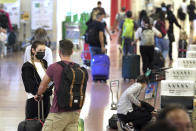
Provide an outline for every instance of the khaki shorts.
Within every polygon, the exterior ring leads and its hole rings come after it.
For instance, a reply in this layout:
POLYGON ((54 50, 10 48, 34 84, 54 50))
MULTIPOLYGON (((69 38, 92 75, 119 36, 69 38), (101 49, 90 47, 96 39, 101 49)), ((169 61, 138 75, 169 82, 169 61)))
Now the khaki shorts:
POLYGON ((75 112, 70 112, 54 113, 49 113, 49 114, 46 120, 42 129, 42 131, 77 131, 78 129, 78 121, 80 114, 78 111, 73 111, 75 112))

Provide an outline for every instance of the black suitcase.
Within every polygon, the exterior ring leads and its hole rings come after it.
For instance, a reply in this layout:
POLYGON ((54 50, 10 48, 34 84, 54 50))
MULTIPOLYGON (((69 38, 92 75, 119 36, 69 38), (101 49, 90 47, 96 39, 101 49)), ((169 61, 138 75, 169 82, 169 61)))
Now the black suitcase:
POLYGON ((123 56, 122 65, 122 77, 125 79, 123 80, 128 79, 136 79, 140 74, 140 56, 135 54, 130 54, 132 55, 125 55, 123 56))
POLYGON ((164 58, 160 50, 156 48, 154 50, 153 63, 153 69, 156 69, 163 68, 165 64, 164 58))
POLYGON ((43 100, 41 100, 41 103, 39 100, 38 107, 38 119, 27 119, 19 123, 18 128, 17 130, 20 131, 41 131, 43 126, 44 116, 44 111, 43 100), (42 115, 42 119, 40 119, 40 103, 41 105, 42 115))
POLYGON ((112 129, 118 129, 117 124, 118 118, 117 114, 113 114, 111 118, 109 120, 109 127, 112 129))
POLYGON ((181 58, 186 58, 187 44, 186 40, 179 40, 178 51, 178 57, 181 58))

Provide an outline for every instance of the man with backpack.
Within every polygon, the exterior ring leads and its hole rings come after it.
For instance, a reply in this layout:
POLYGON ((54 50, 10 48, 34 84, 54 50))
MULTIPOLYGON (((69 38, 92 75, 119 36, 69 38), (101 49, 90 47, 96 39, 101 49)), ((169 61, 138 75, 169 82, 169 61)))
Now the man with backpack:
POLYGON ((136 26, 135 27, 135 23, 133 19, 132 18, 132 13, 131 11, 127 11, 126 13, 126 17, 124 21, 122 22, 121 27, 121 33, 120 31, 121 36, 120 36, 122 40, 122 44, 123 54, 127 55, 128 53, 132 54, 134 51, 134 47, 130 44, 133 42, 134 38, 134 30, 136 26))
POLYGON ((105 14, 101 12, 99 12, 96 16, 96 20, 95 20, 88 24, 87 34, 88 40, 87 40, 90 46, 91 59, 92 57, 93 59, 93 56, 97 54, 101 54, 106 52, 105 46, 106 42, 106 39, 104 37, 105 26, 102 22, 102 21, 105 16, 105 14))
POLYGON ((140 41, 140 51, 142 58, 143 68, 143 72, 144 74, 147 70, 148 69, 153 69, 153 63, 154 49, 155 41, 154 43, 154 38, 155 36, 160 37, 162 37, 162 35, 156 28, 152 27, 151 23, 150 25, 150 20, 147 16, 143 18, 142 21, 144 23, 142 27, 138 28, 135 34, 135 42, 136 44, 139 39, 140 41))
POLYGON ((44 124, 42 131, 77 131, 78 124, 78 120, 80 115, 80 111, 84 103, 86 89, 87 85, 88 77, 88 73, 86 69, 71 61, 71 56, 73 52, 73 43, 69 40, 62 40, 58 43, 60 44, 59 49, 59 55, 61 59, 61 61, 55 63, 49 66, 36 94, 35 99, 39 101, 41 98, 41 96, 46 90, 50 81, 54 81, 55 86, 53 102, 51 107, 50 112, 44 124))

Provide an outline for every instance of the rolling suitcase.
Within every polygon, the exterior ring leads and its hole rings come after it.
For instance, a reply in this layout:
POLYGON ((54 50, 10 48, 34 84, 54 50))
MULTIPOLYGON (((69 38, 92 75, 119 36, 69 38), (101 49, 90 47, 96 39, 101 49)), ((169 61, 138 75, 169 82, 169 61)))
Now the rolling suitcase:
POLYGON ((86 42, 84 45, 84 50, 82 52, 81 57, 83 61, 84 64, 88 66, 90 66, 91 60, 91 56, 89 48, 89 46, 86 42))
POLYGON ((43 100, 41 100, 41 102, 39 100, 38 105, 38 119, 27 119, 19 123, 18 127, 18 131, 41 131, 44 123, 43 124, 44 118, 44 111, 43 100), (42 113, 42 120, 40 117, 40 105, 41 103, 41 108, 42 112, 41 115, 42 113))
POLYGON ((104 54, 98 54, 94 56, 91 61, 91 68, 92 76, 94 81, 99 80, 104 80, 104 81, 108 79, 109 79, 109 74, 110 64, 110 60, 108 56, 104 54))
POLYGON ((122 65, 122 77, 125 79, 123 80, 130 79, 136 79, 140 74, 140 56, 135 54, 130 54, 132 55, 125 55, 123 56, 122 65))
POLYGON ((186 40, 179 40, 178 51, 178 57, 181 58, 185 58, 186 56, 187 47, 187 43, 186 40))
POLYGON ((133 45, 133 47, 130 42, 130 45, 132 49, 132 54, 129 54, 128 49, 130 48, 126 48, 125 53, 123 56, 122 61, 122 77, 125 79, 123 80, 130 79, 136 79, 140 74, 140 56, 136 54, 136 45, 133 45))

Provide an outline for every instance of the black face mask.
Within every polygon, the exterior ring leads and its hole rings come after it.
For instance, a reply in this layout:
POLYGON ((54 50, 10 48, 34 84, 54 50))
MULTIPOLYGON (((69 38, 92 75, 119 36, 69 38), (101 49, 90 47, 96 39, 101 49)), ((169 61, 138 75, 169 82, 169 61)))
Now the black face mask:
POLYGON ((37 54, 35 55, 37 59, 42 60, 45 55, 45 52, 37 52, 37 54))

